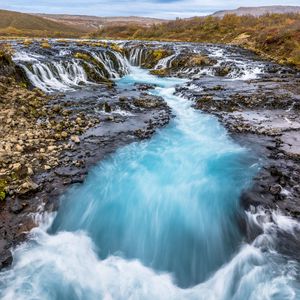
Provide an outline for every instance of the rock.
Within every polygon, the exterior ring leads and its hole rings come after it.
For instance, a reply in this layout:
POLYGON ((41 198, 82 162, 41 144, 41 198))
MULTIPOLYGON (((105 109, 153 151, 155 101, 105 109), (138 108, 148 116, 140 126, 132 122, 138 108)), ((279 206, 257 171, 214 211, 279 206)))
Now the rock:
POLYGON ((231 69, 230 67, 224 66, 219 66, 221 67, 216 67, 215 69, 215 73, 217 76, 221 76, 222 77, 226 76, 230 73, 231 69))
POLYGON ((27 172, 29 176, 33 175, 34 172, 33 171, 32 167, 28 167, 27 170, 27 172))
POLYGON ((12 255, 10 249, 9 251, 9 246, 6 240, 2 239, 0 239, 0 268, 8 267, 12 262, 12 255))
POLYGON ((82 123, 82 119, 79 117, 76 118, 76 123, 79 125, 83 124, 82 123))
POLYGON ((77 144, 81 143, 80 142, 80 138, 76 135, 72 135, 71 137, 71 141, 77 144))
POLYGON ((61 134, 62 139, 63 138, 67 138, 68 136, 67 132, 63 131, 61 134))
POLYGON ((106 113, 110 113, 112 110, 110 105, 106 102, 103 104, 103 109, 106 113))
POLYGON ((16 198, 10 207, 10 211, 11 211, 16 214, 20 213, 24 208, 26 206, 24 205, 17 199, 16 198))
POLYGON ((21 164, 19 163, 15 163, 14 165, 13 163, 12 169, 14 172, 18 172, 21 168, 21 164))
POLYGON ((20 186, 17 192, 22 195, 25 194, 29 193, 30 192, 34 192, 40 187, 37 184, 30 179, 29 179, 20 186))
POLYGON ((23 152, 24 148, 19 144, 17 144, 16 147, 15 147, 18 152, 23 152))
POLYGON ((281 194, 279 193, 283 190, 282 189, 281 185, 277 184, 271 186, 270 187, 269 189, 272 195, 276 195, 281 194))

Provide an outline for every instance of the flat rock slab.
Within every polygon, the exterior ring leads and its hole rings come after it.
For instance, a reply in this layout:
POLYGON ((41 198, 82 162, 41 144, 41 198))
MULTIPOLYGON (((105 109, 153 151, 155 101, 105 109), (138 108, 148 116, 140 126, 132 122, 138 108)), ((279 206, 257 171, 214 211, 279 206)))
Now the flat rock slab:
POLYGON ((247 122, 248 124, 262 128, 271 129, 277 129, 281 131, 284 130, 289 130, 300 129, 300 120, 295 118, 295 114, 291 113, 281 110, 272 110, 254 111, 253 110, 249 111, 235 112, 227 114, 236 117, 241 118, 243 122, 247 122))
POLYGON ((282 134, 281 138, 282 144, 281 149, 288 155, 295 157, 300 157, 300 130, 298 131, 289 131, 282 134))

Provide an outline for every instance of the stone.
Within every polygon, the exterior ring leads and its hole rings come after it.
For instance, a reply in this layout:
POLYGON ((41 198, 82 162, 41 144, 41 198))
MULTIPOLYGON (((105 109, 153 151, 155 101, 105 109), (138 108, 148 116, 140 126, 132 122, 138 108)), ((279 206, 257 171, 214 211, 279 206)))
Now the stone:
POLYGON ((282 189, 281 185, 277 184, 275 184, 271 186, 270 187, 269 189, 272 195, 276 195, 281 194, 279 193, 283 190, 282 189))
POLYGON ((27 170, 27 172, 29 176, 33 175, 34 172, 33 171, 32 167, 28 167, 27 170))
POLYGON ((30 179, 26 181, 19 187, 18 192, 20 194, 27 194, 27 193, 36 191, 39 187, 38 184, 37 184, 30 179))
POLYGON ((76 135, 72 135, 71 137, 71 141, 77 144, 80 143, 80 138, 76 135))
POLYGON ((16 147, 15 147, 18 152, 23 152, 24 148, 19 144, 17 144, 16 147))
POLYGON ((12 170, 16 172, 18 172, 21 168, 21 164, 20 163, 16 163, 12 165, 12 170))
POLYGON ((63 138, 67 138, 68 135, 67 132, 63 131, 61 134, 62 139, 63 138))
POLYGON ((106 102, 103 104, 103 109, 106 113, 110 113, 112 110, 110 105, 106 102))
POLYGON ((16 214, 20 213, 24 208, 26 206, 24 205, 17 199, 15 199, 13 203, 12 203, 10 207, 10 211, 16 214))

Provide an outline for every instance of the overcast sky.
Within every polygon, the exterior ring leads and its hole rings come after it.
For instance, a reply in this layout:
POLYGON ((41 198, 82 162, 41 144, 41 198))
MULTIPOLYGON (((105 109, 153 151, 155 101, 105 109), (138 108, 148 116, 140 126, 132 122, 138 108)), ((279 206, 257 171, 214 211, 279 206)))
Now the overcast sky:
POLYGON ((56 13, 78 14, 85 15, 108 16, 131 16, 135 15, 142 16, 162 18, 189 17, 197 15, 206 15, 218 10, 236 8, 240 6, 253 6, 276 5, 300 5, 300 0, 255 0, 243 0, 239 1, 229 0, 139 0, 53 0, 0 0, 0 8, 25 12, 56 13))

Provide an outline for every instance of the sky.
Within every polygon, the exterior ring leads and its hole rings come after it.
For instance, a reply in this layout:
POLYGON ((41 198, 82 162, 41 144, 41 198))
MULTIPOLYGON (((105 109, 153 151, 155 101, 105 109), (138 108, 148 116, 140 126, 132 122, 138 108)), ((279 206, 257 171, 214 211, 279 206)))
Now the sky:
POLYGON ((177 17, 191 17, 197 15, 206 15, 214 12, 218 10, 229 9, 233 9, 242 6, 254 6, 277 5, 300 5, 300 0, 250 0, 243 0, 239 1, 233 0, 139 0, 52 0, 0 0, 0 8, 24 12, 73 14, 101 16, 140 16, 173 19, 177 17))

